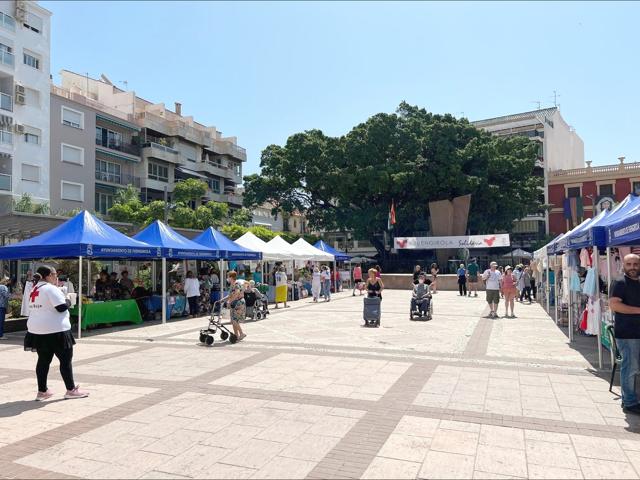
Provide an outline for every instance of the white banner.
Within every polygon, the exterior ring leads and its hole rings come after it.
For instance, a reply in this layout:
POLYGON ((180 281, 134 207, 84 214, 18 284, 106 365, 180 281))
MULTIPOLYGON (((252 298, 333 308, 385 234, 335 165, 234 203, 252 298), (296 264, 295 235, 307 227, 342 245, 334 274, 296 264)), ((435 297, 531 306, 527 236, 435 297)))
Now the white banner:
POLYGON ((490 235, 451 236, 439 237, 395 237, 393 246, 397 249, 432 249, 487 248, 506 247, 510 246, 510 239, 509 234, 494 234, 490 235))

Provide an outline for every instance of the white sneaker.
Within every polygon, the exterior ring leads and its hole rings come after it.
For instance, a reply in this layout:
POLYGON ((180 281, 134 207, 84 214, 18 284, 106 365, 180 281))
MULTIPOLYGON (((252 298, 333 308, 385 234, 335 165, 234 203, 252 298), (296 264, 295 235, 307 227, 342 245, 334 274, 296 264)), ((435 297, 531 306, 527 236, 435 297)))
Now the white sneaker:
POLYGON ((72 390, 67 390, 67 391, 64 396, 64 399, 72 399, 85 398, 89 396, 89 392, 82 391, 79 389, 79 385, 75 385, 77 386, 72 390))

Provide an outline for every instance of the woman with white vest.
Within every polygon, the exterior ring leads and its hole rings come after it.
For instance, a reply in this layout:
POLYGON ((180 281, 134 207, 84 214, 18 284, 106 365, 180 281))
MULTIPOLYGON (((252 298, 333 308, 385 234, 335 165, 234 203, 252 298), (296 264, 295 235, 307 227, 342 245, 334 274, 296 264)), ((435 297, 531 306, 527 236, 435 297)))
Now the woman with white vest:
POLYGON ((38 355, 36 370, 38 385, 38 392, 35 401, 44 401, 53 396, 53 392, 47 388, 47 379, 50 365, 54 355, 60 360, 60 372, 66 387, 65 399, 72 399, 88 397, 88 393, 81 391, 74 382, 72 366, 73 348, 75 341, 72 335, 68 311, 70 303, 57 286, 58 281, 56 270, 48 266, 40 266, 37 271, 41 278, 31 291, 28 299, 29 317, 27 323, 28 331, 24 340, 24 351, 35 351, 38 355))

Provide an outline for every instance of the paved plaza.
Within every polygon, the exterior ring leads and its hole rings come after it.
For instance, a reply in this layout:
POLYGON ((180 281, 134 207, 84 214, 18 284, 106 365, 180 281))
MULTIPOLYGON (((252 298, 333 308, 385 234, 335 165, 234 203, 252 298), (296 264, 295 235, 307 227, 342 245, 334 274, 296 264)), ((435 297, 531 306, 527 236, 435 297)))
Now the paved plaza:
POLYGON ((382 328, 362 328, 362 298, 340 293, 328 303, 296 302, 288 309, 273 310, 268 319, 244 324, 247 338, 234 346, 217 340, 211 348, 198 344, 198 334, 207 319, 192 319, 160 324, 92 330, 76 345, 74 368, 78 383, 92 394, 87 399, 63 401, 64 388, 54 359, 49 385, 56 394, 50 401, 36 404, 35 355, 21 349, 22 334, 9 334, 10 341, 0 344, 0 477, 13 478, 640 478, 640 421, 622 412, 618 395, 609 393, 608 371, 598 373, 592 368, 594 339, 582 339, 571 347, 564 334, 538 305, 516 305, 517 319, 486 319, 487 307, 481 298, 462 298, 449 291, 434 295, 434 320, 426 322, 408 320, 409 291, 388 291, 384 293, 382 328))

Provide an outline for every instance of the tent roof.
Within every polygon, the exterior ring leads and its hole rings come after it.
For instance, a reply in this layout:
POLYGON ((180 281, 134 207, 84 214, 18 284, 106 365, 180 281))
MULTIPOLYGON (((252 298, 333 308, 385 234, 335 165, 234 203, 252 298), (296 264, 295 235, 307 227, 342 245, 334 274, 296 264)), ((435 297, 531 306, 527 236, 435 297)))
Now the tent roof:
POLYGON ((291 260, 305 260, 309 259, 309 256, 296 248, 285 240, 279 235, 277 235, 268 242, 267 242, 266 246, 273 249, 274 253, 280 253, 286 256, 285 260, 286 259, 291 260))
POLYGON ((176 232, 168 226, 160 221, 156 220, 132 238, 142 241, 154 246, 162 249, 162 256, 167 258, 182 259, 196 259, 200 258, 211 259, 219 258, 219 252, 213 250, 186 238, 176 232))
POLYGON ((258 260, 262 258, 262 253, 248 249, 231 240, 213 227, 209 227, 193 239, 193 241, 211 249, 219 252, 219 258, 227 260, 258 260))
POLYGON ((604 210, 597 215, 587 220, 571 231, 564 237, 561 243, 568 249, 578 249, 596 245, 601 247, 605 246, 604 237, 604 229, 595 229, 599 224, 606 223, 608 216, 609 218, 614 211, 604 210))
POLYGON ((82 211, 75 216, 47 232, 15 244, 0 248, 0 259, 25 259, 90 257, 103 258, 152 258, 160 256, 156 248, 148 244, 126 236, 92 215, 87 211, 82 211))
POLYGON ((290 257, 276 251, 265 242, 251 232, 247 232, 234 242, 250 250, 261 252, 263 260, 270 261, 290 260, 290 257))
POLYGON ((299 239, 291 245, 297 249, 297 250, 308 255, 307 259, 311 260, 320 261, 333 261, 334 257, 333 255, 318 249, 313 246, 309 243, 303 238, 299 238, 299 239))
POLYGON ((606 244, 614 246, 621 245, 635 245, 640 244, 640 197, 630 194, 612 213, 607 220, 605 230, 606 230, 605 237, 606 244))
POLYGON ((524 250, 520 248, 518 248, 502 256, 502 258, 508 258, 512 257, 517 258, 533 258, 533 256, 531 253, 524 250))
POLYGON ((325 252, 329 253, 333 255, 336 261, 348 261, 352 258, 350 256, 333 248, 326 243, 322 240, 320 240, 313 245, 313 246, 325 252))

